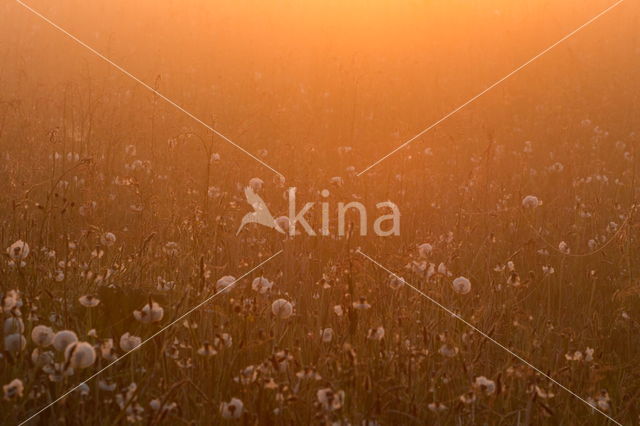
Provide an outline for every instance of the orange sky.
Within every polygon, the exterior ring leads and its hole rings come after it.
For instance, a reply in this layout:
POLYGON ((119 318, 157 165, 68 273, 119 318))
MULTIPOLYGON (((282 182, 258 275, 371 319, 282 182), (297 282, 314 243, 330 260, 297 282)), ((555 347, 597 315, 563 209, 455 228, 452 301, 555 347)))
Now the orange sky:
MULTIPOLYGON (((31 0, 30 5, 152 86, 158 79, 161 91, 207 121, 214 120, 223 132, 253 150, 266 146, 277 148, 307 143, 319 148, 330 145, 359 145, 368 151, 361 162, 365 165, 451 110, 611 4, 601 0, 577 1, 296 1, 59 1, 31 0)), ((638 4, 629 1, 439 128, 430 135, 426 143, 462 138, 488 127, 514 127, 514 116, 529 113, 540 101, 555 97, 564 108, 584 108, 585 102, 604 107, 595 114, 606 114, 606 102, 632 102, 637 93, 637 84, 627 88, 635 94, 625 99, 620 89, 612 90, 611 82, 637 81, 638 46, 638 4)), ((95 96, 128 97, 125 106, 143 114, 149 107, 149 93, 12 1, 3 3, 0 18, 0 56, 13 67, 3 69, 0 82, 4 95, 28 98, 36 86, 39 94, 33 98, 60 106, 60 89, 71 84, 88 99, 88 87, 95 96)), ((195 123, 163 104, 163 116, 158 125, 169 131, 195 123)), ((133 137, 149 130, 135 119, 129 127, 133 137)), ((135 114, 126 114, 123 120, 135 118, 135 114)))

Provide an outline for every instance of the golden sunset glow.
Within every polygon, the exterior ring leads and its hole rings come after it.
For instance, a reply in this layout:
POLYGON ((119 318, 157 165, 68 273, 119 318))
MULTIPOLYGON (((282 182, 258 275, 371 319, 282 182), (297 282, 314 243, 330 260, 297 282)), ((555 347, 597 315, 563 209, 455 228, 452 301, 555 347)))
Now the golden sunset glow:
POLYGON ((46 424, 439 425, 635 424, 640 416, 637 393, 640 244, 638 220, 640 5, 634 0, 422 0, 252 0, 59 0, 7 0, 0 5, 0 232, 0 312, 4 327, 0 358, 0 424, 46 424))

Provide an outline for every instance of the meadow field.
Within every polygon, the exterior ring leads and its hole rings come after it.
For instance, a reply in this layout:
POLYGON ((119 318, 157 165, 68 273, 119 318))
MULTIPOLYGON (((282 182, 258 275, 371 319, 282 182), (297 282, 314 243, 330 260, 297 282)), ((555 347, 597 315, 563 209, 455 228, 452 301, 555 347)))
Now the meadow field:
POLYGON ((363 425, 631 425, 640 423, 640 7, 636 0, 353 1, 107 0, 7 1, 0 3, 0 313, 4 330, 0 356, 0 423, 38 425, 124 424, 363 425), (293 187, 297 214, 305 203, 314 203, 303 216, 312 233, 290 214, 293 187), (400 215, 389 217, 391 203, 400 215))

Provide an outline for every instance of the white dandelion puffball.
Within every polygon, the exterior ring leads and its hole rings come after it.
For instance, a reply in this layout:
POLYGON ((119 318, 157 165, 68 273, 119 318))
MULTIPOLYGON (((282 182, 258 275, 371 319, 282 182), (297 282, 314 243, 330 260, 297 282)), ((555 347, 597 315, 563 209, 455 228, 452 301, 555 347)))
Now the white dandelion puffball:
POLYGON ((57 332, 53 338, 53 342, 52 343, 55 349, 60 352, 64 351, 69 345, 78 341, 77 334, 70 330, 63 330, 58 332, 57 332))
POLYGON ((10 290, 5 293, 3 297, 0 301, 0 310, 3 310, 4 312, 8 312, 15 308, 19 308, 24 304, 21 300, 21 296, 19 291, 14 290, 10 290))
POLYGON ((40 368, 54 363, 54 355, 52 351, 44 350, 38 347, 36 347, 31 354, 31 359, 36 368, 40 368))
POLYGON ((114 245, 116 241, 116 237, 113 233, 109 232, 107 232, 100 236, 100 241, 102 245, 109 247, 114 245))
POLYGON ((261 190, 264 184, 264 182, 262 179, 255 177, 249 181, 249 185, 255 193, 261 190))
POLYGON ((465 277, 460 276, 453 280, 452 285, 454 291, 460 294, 466 294, 470 292, 471 288, 471 284, 470 280, 465 277))
POLYGON ((103 339, 101 343, 99 348, 100 350, 100 354, 102 358, 108 361, 113 361, 118 358, 117 357, 113 352, 113 346, 114 346, 112 337, 107 339, 103 339))
POLYGON ((439 349, 438 351, 441 355, 445 357, 452 358, 456 356, 458 354, 459 350, 457 347, 448 345, 449 344, 443 344, 439 349))
POLYGON ((423 243, 418 246, 418 250, 420 257, 424 257, 423 258, 427 257, 432 253, 433 249, 432 245, 428 243, 423 243))
POLYGON ((443 262, 441 262, 438 266, 437 271, 438 273, 443 275, 446 276, 451 276, 452 274, 443 262))
POLYGON ((30 252, 29 245, 25 242, 21 240, 18 240, 11 245, 11 246, 7 248, 7 252, 10 258, 15 261, 19 261, 23 260, 27 257, 30 252))
POLYGON ((98 383, 98 388, 103 391, 108 392, 112 392, 116 389, 117 385, 117 384, 110 381, 99 380, 98 383))
POLYGON ((272 304, 272 313, 277 317, 281 319, 287 319, 292 315, 293 311, 293 305, 288 301, 284 299, 276 299, 272 304))
POLYGON ((87 342, 76 342, 68 345, 65 351, 65 362, 67 362, 71 368, 78 369, 83 369, 93 365, 96 359, 96 354, 92 345, 87 342))
POLYGON ((394 290, 396 290, 400 288, 405 282, 403 278, 395 275, 391 274, 388 279, 388 285, 394 290))
POLYGON ((126 352, 128 352, 134 349, 141 344, 142 341, 140 337, 132 335, 128 332, 127 332, 121 336, 119 344, 121 349, 126 352))
POLYGON ((523 198, 522 202, 522 206, 527 209, 534 209, 542 205, 542 201, 537 198, 536 196, 532 195, 528 195, 523 198))
POLYGON ((263 277, 258 277, 253 280, 252 285, 252 290, 257 292, 260 294, 264 294, 271 290, 273 283, 271 282, 267 279, 263 277))
POLYGON ((488 395, 493 394, 496 390, 496 385, 494 381, 488 379, 484 376, 480 376, 475 378, 474 387, 484 392, 488 395))
POLYGON ((229 402, 224 402, 220 404, 220 412, 223 418, 228 419, 237 419, 241 417, 243 413, 243 409, 244 407, 243 403, 240 399, 236 398, 232 398, 229 402))
POLYGON ((234 276, 228 275, 220 278, 216 283, 216 292, 226 292, 230 291, 232 285, 236 282, 236 278, 234 276))
POLYGON ((100 300, 96 297, 92 295, 84 295, 80 297, 79 297, 78 301, 82 306, 92 308, 97 306, 100 302, 100 300))
POLYGON ((320 330, 320 335, 324 343, 329 343, 333 340, 334 330, 331 328, 325 328, 322 330, 320 330))
POLYGON ((3 330, 5 335, 17 333, 21 334, 24 333, 24 323, 22 319, 18 317, 9 317, 5 319, 3 330))
POLYGON ((90 390, 89 386, 85 383, 80 383, 82 384, 78 385, 77 389, 81 396, 88 396, 90 392, 90 390))
POLYGON ((54 335, 53 331, 50 327, 43 325, 39 325, 34 327, 31 333, 31 337, 33 342, 37 345, 41 347, 47 347, 51 345, 54 339, 54 335))
POLYGON ((323 389, 319 389, 316 394, 317 400, 321 407, 326 411, 332 411, 339 410, 342 406, 344 402, 345 395, 344 391, 340 390, 336 392, 330 388, 325 388, 323 389))
POLYGON ((339 176, 335 176, 330 179, 330 183, 337 186, 343 186, 344 182, 343 178, 339 176))
POLYGON ((135 310, 133 313, 135 319, 140 322, 144 324, 159 322, 161 321, 164 315, 164 309, 156 302, 150 302, 145 305, 141 310, 135 310))
POLYGON ((23 335, 18 333, 10 334, 4 337, 4 350, 14 355, 20 352, 25 348, 27 343, 26 339, 23 335))
POLYGON ((4 399, 7 400, 18 399, 23 396, 24 388, 23 382, 19 379, 15 378, 9 383, 3 386, 4 399))

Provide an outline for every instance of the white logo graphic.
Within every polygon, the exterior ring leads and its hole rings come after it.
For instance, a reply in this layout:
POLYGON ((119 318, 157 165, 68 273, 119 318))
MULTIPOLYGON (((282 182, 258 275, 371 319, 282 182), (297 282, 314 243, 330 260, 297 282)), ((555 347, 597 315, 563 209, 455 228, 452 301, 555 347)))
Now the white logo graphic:
MULTIPOLYGON (((252 207, 254 211, 244 215, 236 235, 248 224, 254 223, 274 229, 280 233, 287 234, 291 237, 297 236, 296 228, 299 224, 309 237, 318 235, 307 221, 305 216, 313 209, 315 202, 307 202, 300 211, 296 210, 296 187, 288 188, 289 216, 281 216, 277 219, 274 218, 263 199, 256 193, 252 187, 248 186, 244 190, 247 201, 252 207)), ((396 204, 390 201, 376 203, 376 209, 388 209, 390 213, 379 216, 374 223, 374 233, 378 236, 398 236, 400 231, 400 212, 396 204), (383 230, 383 224, 390 222, 390 226, 386 225, 383 230)), ((366 236, 368 231, 368 217, 366 207, 358 201, 352 201, 348 203, 341 202, 337 203, 337 234, 341 237, 346 236, 346 216, 350 210, 359 217, 359 230, 361 236, 366 236)), ((321 228, 318 233, 323 236, 329 236, 331 230, 329 213, 330 205, 329 201, 322 201, 321 206, 321 228)), ((325 189, 319 192, 322 197, 326 199, 331 194, 325 189)))
POLYGON ((285 232, 277 225, 264 200, 258 195, 257 195, 251 187, 245 187, 244 191, 247 201, 253 208, 255 212, 247 213, 243 218, 236 234, 237 236, 246 224, 255 223, 274 229, 281 233, 285 232))

